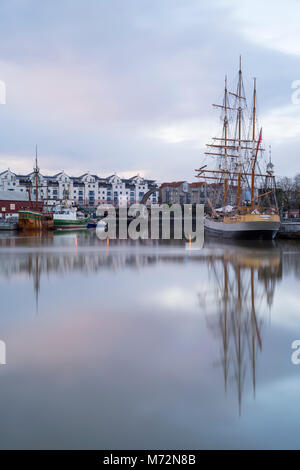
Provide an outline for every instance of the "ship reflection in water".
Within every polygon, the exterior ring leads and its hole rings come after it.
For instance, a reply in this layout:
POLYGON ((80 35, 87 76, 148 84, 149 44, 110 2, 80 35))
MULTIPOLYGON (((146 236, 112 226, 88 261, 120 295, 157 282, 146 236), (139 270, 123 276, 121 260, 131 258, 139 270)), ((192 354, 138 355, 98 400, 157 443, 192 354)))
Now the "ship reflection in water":
POLYGON ((224 253, 219 260, 217 256, 211 256, 209 261, 215 292, 214 301, 217 305, 217 313, 207 316, 207 323, 209 328, 221 340, 221 355, 220 362, 224 375, 225 393, 227 390, 228 378, 235 382, 237 391, 239 410, 241 414, 242 394, 244 382, 248 369, 251 376, 254 397, 256 386, 256 357, 262 350, 262 339, 263 317, 260 312, 260 308, 263 304, 265 312, 267 306, 270 314, 273 300, 276 282, 282 278, 282 266, 280 253, 275 249, 269 252, 260 251, 256 249, 249 250, 245 249, 241 250, 235 248, 234 252, 224 253))
POLYGON ((7 366, 0 366, 0 448, 9 448, 295 448, 299 447, 296 429, 300 426, 300 413, 298 405, 299 369, 291 363, 291 342, 300 338, 298 311, 299 299, 300 249, 296 243, 226 244, 207 242, 201 251, 187 251, 183 243, 112 241, 109 246, 96 238, 95 232, 85 232, 35 237, 2 235, 0 239, 0 272, 1 296, 0 339, 7 343, 7 366))

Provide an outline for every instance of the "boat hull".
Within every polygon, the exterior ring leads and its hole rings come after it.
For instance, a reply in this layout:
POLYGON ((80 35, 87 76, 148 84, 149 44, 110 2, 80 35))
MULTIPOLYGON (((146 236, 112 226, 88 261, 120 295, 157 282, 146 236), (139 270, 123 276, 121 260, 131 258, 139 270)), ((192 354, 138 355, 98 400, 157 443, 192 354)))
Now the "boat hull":
POLYGON ((0 231, 10 231, 17 230, 18 228, 18 223, 16 222, 11 223, 5 222, 0 222, 0 231))
POLYGON ((229 223, 221 221, 217 221, 207 218, 205 218, 204 224, 205 234, 221 238, 237 239, 244 240, 251 240, 255 239, 260 240, 274 239, 276 236, 280 226, 280 221, 273 220, 267 221, 268 220, 258 221, 245 221, 229 223))
POLYGON ((81 229, 86 229, 89 222, 89 218, 83 219, 70 220, 66 219, 55 219, 55 215, 54 217, 54 229, 74 230, 81 229))
POLYGON ((49 230, 53 228, 53 220, 52 216, 33 211, 20 211, 19 214, 18 228, 23 231, 40 231, 49 230))

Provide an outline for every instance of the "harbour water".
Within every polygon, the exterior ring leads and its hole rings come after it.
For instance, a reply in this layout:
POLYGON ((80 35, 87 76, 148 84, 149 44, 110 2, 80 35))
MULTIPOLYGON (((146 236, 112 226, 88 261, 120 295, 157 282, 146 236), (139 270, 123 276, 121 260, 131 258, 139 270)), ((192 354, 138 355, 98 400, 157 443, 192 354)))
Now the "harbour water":
POLYGON ((292 363, 292 342, 300 338, 300 245, 295 241, 229 244, 207 240, 201 251, 186 250, 185 243, 150 241, 139 242, 115 241, 109 245, 97 239, 94 230, 75 233, 56 233, 45 236, 24 236, 0 233, 0 276, 1 296, 0 339, 6 343, 6 365, 0 365, 0 449, 43 449, 47 448, 118 449, 135 448, 162 449, 299 448, 300 411, 299 407, 300 367, 292 363))

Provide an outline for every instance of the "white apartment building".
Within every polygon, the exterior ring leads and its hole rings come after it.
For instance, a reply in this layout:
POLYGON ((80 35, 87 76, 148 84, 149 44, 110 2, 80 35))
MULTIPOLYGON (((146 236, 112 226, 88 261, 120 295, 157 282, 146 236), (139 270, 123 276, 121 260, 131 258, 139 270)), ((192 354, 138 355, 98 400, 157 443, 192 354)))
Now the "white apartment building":
MULTIPOLYGON (((128 178, 121 178, 115 174, 108 177, 102 178, 94 174, 86 173, 78 177, 70 176, 63 171, 52 176, 44 175, 40 172, 38 178, 38 196, 39 200, 48 200, 49 204, 54 204, 66 199, 72 201, 75 205, 93 207, 102 204, 111 204, 116 206, 123 205, 129 205, 140 202, 143 197, 149 190, 157 187, 155 180, 146 179, 138 175, 128 178)), ((9 169, 0 173, 0 190, 5 190, 12 191, 17 190, 23 192, 30 190, 30 194, 32 199, 36 198, 35 179, 34 172, 25 175, 17 174, 9 169)), ((149 198, 147 202, 149 204, 158 202, 158 192, 154 192, 149 198)))

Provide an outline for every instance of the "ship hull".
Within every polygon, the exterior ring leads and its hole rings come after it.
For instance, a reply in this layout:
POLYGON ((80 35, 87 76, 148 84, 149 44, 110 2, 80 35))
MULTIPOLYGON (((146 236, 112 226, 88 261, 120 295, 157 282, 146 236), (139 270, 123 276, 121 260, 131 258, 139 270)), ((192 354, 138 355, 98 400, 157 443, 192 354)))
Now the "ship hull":
POLYGON ((54 229, 62 229, 67 230, 67 229, 71 230, 80 229, 86 229, 89 221, 89 218, 83 219, 69 220, 71 219, 55 219, 55 215, 54 218, 54 229))
POLYGON ((270 240, 275 238, 280 226, 280 221, 251 221, 227 223, 221 221, 217 221, 205 218, 204 224, 205 234, 221 238, 245 240, 270 240))
POLYGON ((0 231, 10 231, 17 230, 18 228, 18 223, 16 222, 11 223, 7 222, 4 222, 0 221, 0 231))
POLYGON ((33 211, 20 211, 19 214, 18 229, 25 231, 40 231, 49 230, 53 228, 53 220, 52 216, 33 211))

